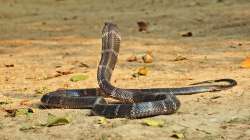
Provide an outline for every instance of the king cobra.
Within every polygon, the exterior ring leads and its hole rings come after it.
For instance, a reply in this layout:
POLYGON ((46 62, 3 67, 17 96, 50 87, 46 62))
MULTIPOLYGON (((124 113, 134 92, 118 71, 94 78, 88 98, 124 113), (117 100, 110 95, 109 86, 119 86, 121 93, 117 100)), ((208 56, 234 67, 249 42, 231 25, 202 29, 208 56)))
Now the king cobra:
POLYGON ((99 88, 75 89, 63 90, 59 90, 48 93, 44 95, 41 99, 42 104, 50 108, 70 108, 75 109, 88 108, 92 109, 91 112, 92 115, 98 115, 103 116, 109 118, 119 118, 123 117, 133 119, 137 118, 141 118, 159 115, 175 113, 179 108, 181 104, 175 95, 188 95, 198 93, 211 92, 216 91, 220 91, 237 85, 236 81, 232 79, 222 79, 205 81, 193 84, 189 86, 177 88, 160 88, 138 89, 125 89, 116 87, 111 84, 110 80, 117 61, 119 50, 121 38, 118 28, 115 24, 111 23, 105 23, 102 32, 102 46, 101 59, 98 66, 97 75, 97 79, 99 88), (121 102, 115 103, 109 103, 104 99, 108 96, 114 98, 121 102))

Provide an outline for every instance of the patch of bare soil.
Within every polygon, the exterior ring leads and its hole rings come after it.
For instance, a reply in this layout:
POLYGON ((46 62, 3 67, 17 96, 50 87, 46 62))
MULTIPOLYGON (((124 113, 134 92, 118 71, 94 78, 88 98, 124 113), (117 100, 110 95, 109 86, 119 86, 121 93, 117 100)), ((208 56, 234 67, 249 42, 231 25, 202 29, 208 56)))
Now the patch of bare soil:
POLYGON ((246 0, 167 0, 122 1, 108 0, 104 1, 98 0, 27 0, 23 1, 11 0, 0 0, 0 118, 0 139, 6 140, 17 139, 87 139, 104 140, 127 139, 131 140, 150 139, 184 139, 189 140, 198 139, 207 140, 222 139, 229 140, 233 139, 250 140, 250 118, 249 69, 240 67, 241 62, 250 55, 250 2, 246 0), (231 89, 214 93, 209 93, 186 96, 177 96, 183 104, 176 114, 156 116, 150 119, 163 122, 160 126, 150 126, 144 125, 145 119, 132 120, 124 119, 116 119, 106 120, 98 116, 88 116, 90 110, 86 109, 79 110, 61 109, 39 109, 41 94, 61 88, 86 88, 97 87, 96 77, 97 65, 100 58, 101 41, 100 37, 102 27, 105 21, 112 21, 118 25, 122 34, 122 42, 119 57, 119 61, 114 72, 112 83, 118 87, 129 88, 176 87, 188 85, 195 82, 212 79, 227 78, 237 79, 238 85, 231 89), (71 119, 69 124, 49 127, 45 125, 49 113, 59 116, 67 116, 71 119), (141 60, 128 62, 128 58, 134 55, 139 56, 151 50, 153 57, 153 63, 145 63, 141 60), (89 76, 86 80, 75 82, 70 81, 71 76, 81 74, 89 76), (148 73, 144 76, 132 76, 141 67, 148 67, 148 73), (13 109, 29 108, 33 110, 19 111, 13 113, 13 109), (138 21, 140 25, 142 29, 138 29, 138 21))

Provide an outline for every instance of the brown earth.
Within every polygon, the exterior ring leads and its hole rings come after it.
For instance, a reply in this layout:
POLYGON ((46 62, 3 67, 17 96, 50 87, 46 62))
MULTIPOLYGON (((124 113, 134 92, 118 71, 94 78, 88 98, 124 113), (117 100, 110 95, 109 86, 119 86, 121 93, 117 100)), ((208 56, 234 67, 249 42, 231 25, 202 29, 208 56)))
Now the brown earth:
POLYGON ((106 140, 127 139, 131 140, 150 139, 178 139, 173 136, 179 134, 179 139, 194 140, 198 139, 207 140, 223 139, 228 140, 236 139, 241 140, 250 140, 250 118, 249 69, 241 68, 240 64, 246 57, 250 56, 250 0, 166 0, 122 1, 108 0, 104 1, 98 0, 25 0, 21 1, 15 0, 0 0, 0 103, 0 139, 6 140, 13 139, 85 139, 106 140), (131 120, 125 119, 111 119, 104 123, 98 124, 99 116, 88 116, 90 110, 86 109, 78 110, 54 109, 38 109, 40 99, 43 93, 61 88, 84 88, 97 87, 96 72, 98 61, 100 57, 100 32, 105 21, 112 21, 119 26, 123 38, 120 51, 119 60, 112 79, 114 85, 125 88, 178 87, 205 80, 224 78, 232 78, 237 80, 238 85, 231 89, 219 92, 186 96, 178 96, 183 104, 176 114, 156 116, 151 119, 164 121, 164 125, 160 127, 146 126, 142 124, 146 119, 131 120), (39 124, 46 122, 48 113, 60 116, 69 115, 72 120, 69 124, 50 127, 44 127, 39 124), (133 54, 139 55, 149 50, 153 52, 154 59, 152 64, 145 64, 138 62, 127 62, 126 59, 133 54), (24 115, 13 117, 7 115, 6 109, 26 108, 31 107, 34 112, 31 116, 24 115), (138 68, 143 66, 149 67, 149 75, 135 78, 131 76, 138 68), (86 74, 89 78, 83 81, 71 82, 70 77, 77 74, 86 74), (146 32, 138 32, 137 21, 145 21, 149 24, 146 32), (182 37, 186 32, 192 32, 192 37, 182 37), (59 75, 57 71, 73 73, 66 75, 59 75), (173 60, 182 57, 187 59, 177 61, 173 60), (28 125, 33 127, 29 127, 25 130, 21 129, 28 125))

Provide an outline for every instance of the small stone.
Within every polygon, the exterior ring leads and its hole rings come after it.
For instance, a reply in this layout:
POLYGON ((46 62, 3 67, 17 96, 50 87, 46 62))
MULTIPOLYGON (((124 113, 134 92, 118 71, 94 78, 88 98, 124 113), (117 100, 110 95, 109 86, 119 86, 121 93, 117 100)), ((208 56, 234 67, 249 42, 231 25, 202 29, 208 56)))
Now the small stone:
POLYGON ((182 56, 178 56, 172 61, 178 61, 187 60, 187 58, 182 56))
POLYGON ((153 61, 153 57, 151 55, 147 54, 146 53, 143 57, 142 55, 143 62, 146 63, 152 63, 153 61))
POLYGON ((5 67, 14 67, 14 64, 5 64, 5 67))
POLYGON ((184 37, 189 37, 193 36, 193 33, 188 31, 189 32, 185 32, 181 33, 181 36, 184 37))
POLYGON ((137 57, 135 55, 131 55, 133 56, 128 57, 126 61, 131 62, 137 61, 137 57))
POLYGON ((144 32, 148 31, 148 23, 147 23, 144 21, 138 21, 137 23, 138 27, 138 31, 141 32, 146 31, 144 32))

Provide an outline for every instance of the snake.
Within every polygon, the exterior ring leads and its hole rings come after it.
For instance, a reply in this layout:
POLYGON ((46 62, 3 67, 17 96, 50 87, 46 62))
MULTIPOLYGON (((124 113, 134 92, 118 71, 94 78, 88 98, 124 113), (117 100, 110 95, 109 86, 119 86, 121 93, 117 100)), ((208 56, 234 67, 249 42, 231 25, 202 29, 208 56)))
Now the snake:
POLYGON ((159 88, 130 89, 125 89, 117 87, 111 84, 110 80, 118 58, 119 49, 120 49, 121 36, 117 25, 111 22, 105 22, 104 26, 102 30, 102 43, 101 56, 97 71, 97 79, 99 87, 97 88, 75 89, 62 89, 50 92, 43 95, 41 99, 42 105, 51 108, 80 109, 91 109, 91 115, 95 115, 102 116, 108 118, 124 118, 135 119, 155 116, 160 115, 174 114, 180 108, 181 104, 180 100, 175 95, 189 95, 199 93, 212 92, 224 90, 232 87, 238 84, 237 83, 236 80, 228 78, 223 79, 211 80, 204 81, 192 84, 187 86, 181 87, 159 88), (115 99, 119 101, 119 102, 114 103, 106 101, 106 97, 110 97, 115 99))

